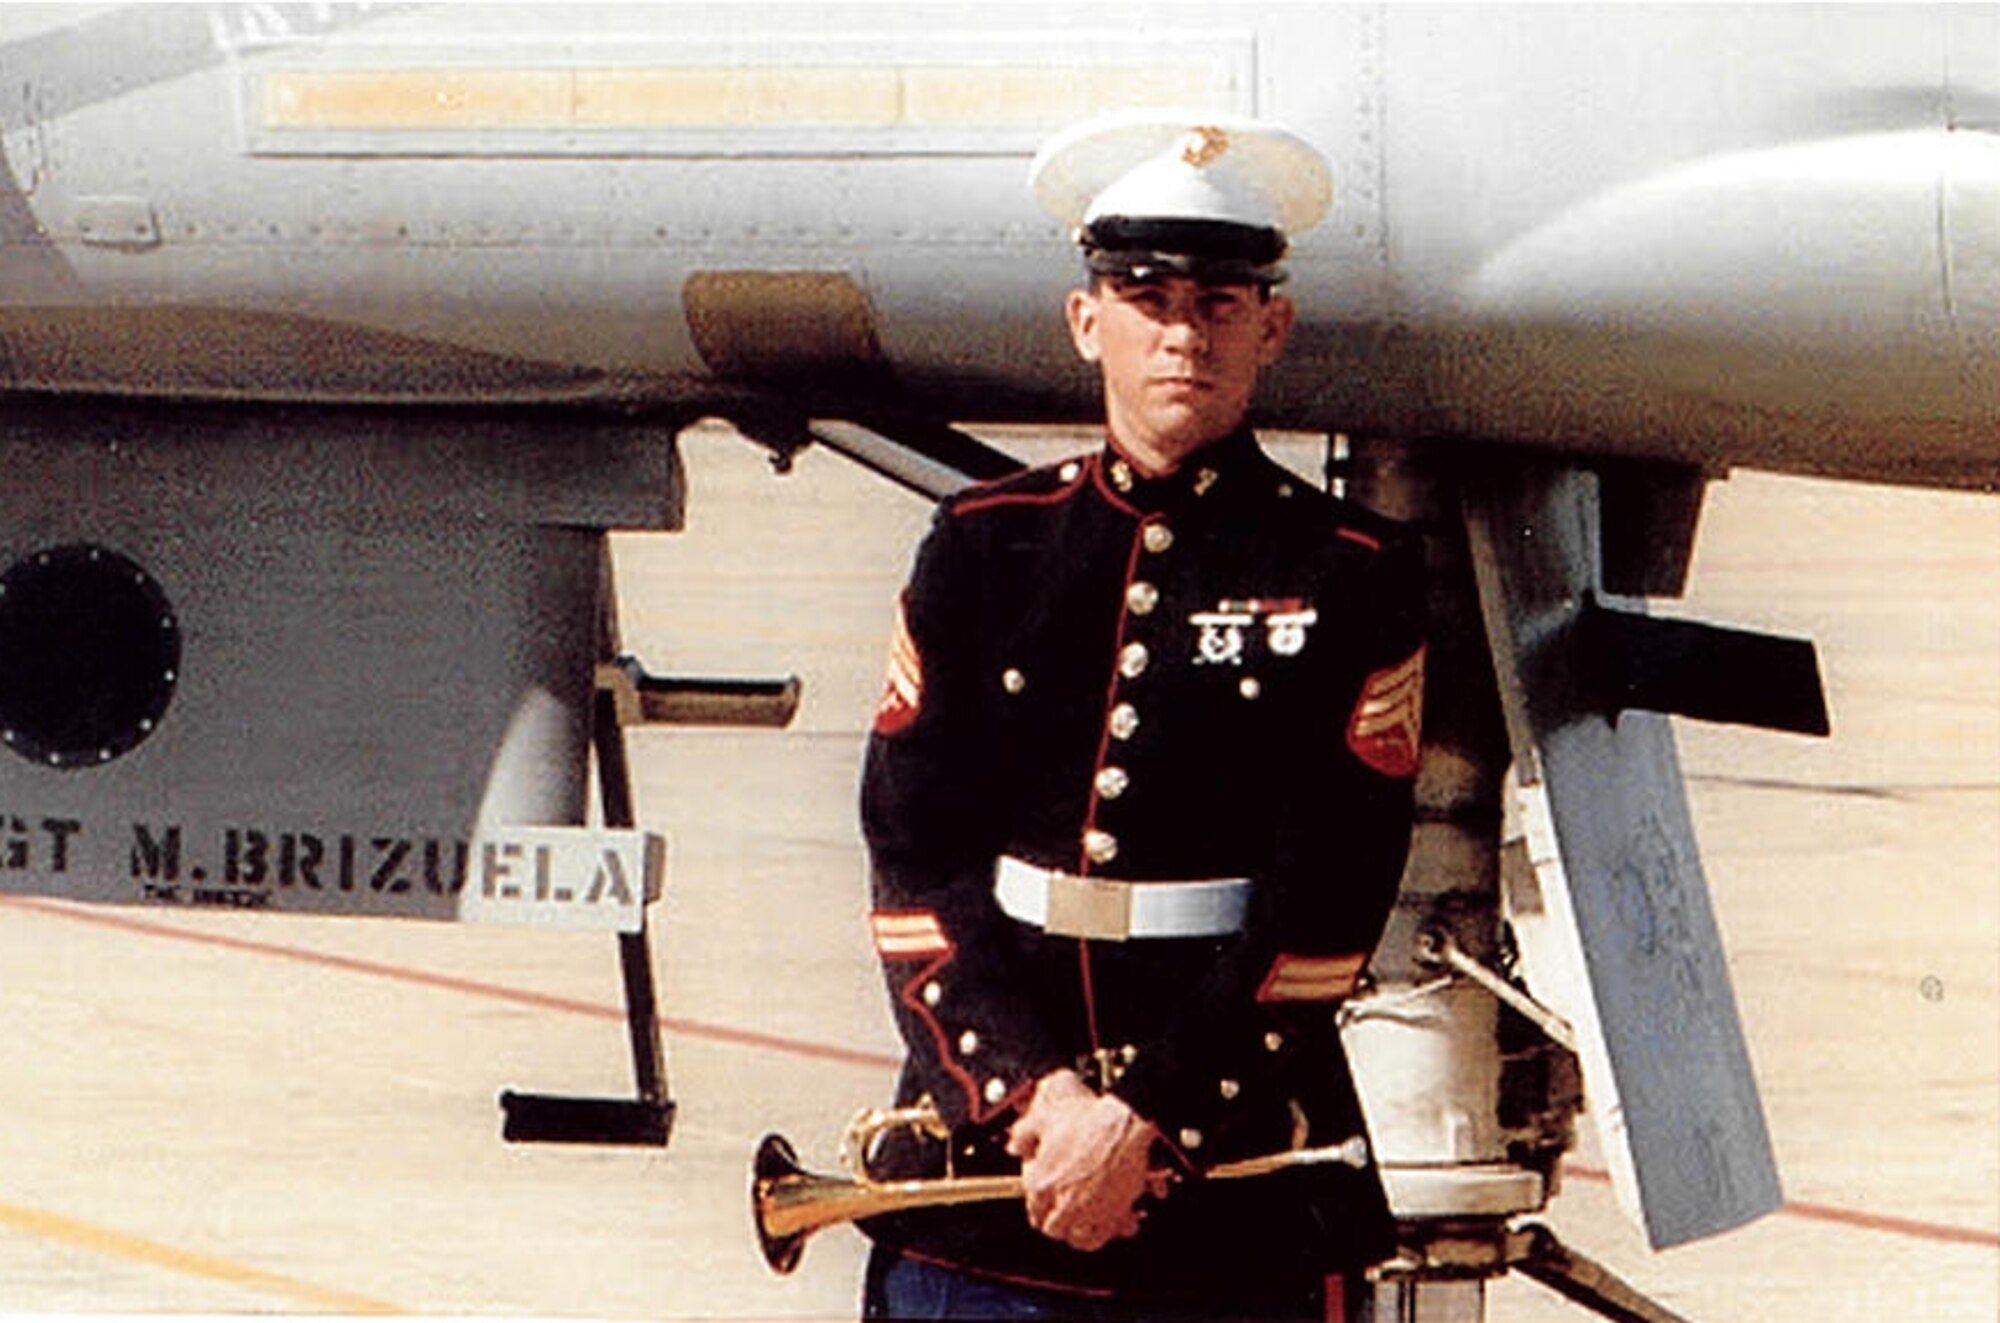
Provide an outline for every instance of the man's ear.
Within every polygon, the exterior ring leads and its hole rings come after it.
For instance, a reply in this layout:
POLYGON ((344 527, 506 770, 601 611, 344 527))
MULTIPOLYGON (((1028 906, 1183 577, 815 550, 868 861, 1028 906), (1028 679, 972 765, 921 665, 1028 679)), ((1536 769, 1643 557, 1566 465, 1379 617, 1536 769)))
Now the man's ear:
POLYGON ((1077 289, 1070 292, 1065 305, 1066 318, 1074 346, 1080 358, 1087 363, 1098 363, 1100 356, 1097 334, 1099 311, 1098 300, 1093 290, 1077 289))
POLYGON ((1273 293, 1263 305, 1264 316, 1262 342, 1259 358, 1259 366, 1269 366, 1277 361, 1282 354, 1297 315, 1296 304, 1285 295, 1273 293))

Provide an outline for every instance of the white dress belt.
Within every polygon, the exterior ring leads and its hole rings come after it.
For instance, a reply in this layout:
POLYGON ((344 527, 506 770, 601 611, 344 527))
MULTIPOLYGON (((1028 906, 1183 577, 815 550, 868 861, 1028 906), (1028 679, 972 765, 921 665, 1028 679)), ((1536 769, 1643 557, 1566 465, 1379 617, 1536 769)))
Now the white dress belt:
POLYGON ((1010 856, 1000 857, 993 892, 1004 913, 1053 935, 1120 941, 1130 938, 1181 938, 1221 936, 1241 931, 1251 890, 1249 878, 1149 882, 1085 877, 1032 865, 1010 856))

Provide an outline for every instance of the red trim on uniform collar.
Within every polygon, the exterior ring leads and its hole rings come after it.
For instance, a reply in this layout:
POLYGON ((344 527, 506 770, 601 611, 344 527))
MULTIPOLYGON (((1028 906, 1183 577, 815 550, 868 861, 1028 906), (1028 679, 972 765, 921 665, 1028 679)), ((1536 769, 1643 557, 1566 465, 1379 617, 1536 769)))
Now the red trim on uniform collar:
POLYGON ((1123 446, 1108 427, 1105 432, 1105 447, 1097 453, 1100 457, 1107 451, 1133 467, 1135 479, 1147 483, 1161 483, 1184 473, 1197 472, 1202 468, 1213 468, 1225 472, 1242 457, 1253 455, 1261 457, 1263 453, 1255 438, 1254 430, 1246 424, 1189 452, 1167 470, 1153 474, 1123 446))
POLYGON ((1165 470, 1156 473, 1151 471, 1125 447, 1119 441, 1115 434, 1107 427, 1105 434, 1107 447, 1133 467, 1138 477, 1155 481, 1168 478, 1180 471, 1188 457, 1203 453, 1220 442, 1222 438, 1205 444, 1165 470))
POLYGON ((1190 476, 1200 468, 1211 467, 1206 463, 1198 464, 1226 443, 1234 433, 1203 445, 1163 472, 1151 473, 1123 447, 1107 427, 1105 446, 1097 452, 1096 487, 1117 508, 1138 518, 1149 518, 1165 500, 1177 497, 1194 488, 1194 479, 1190 476), (1108 478, 1110 463, 1123 463, 1129 467, 1133 483, 1132 492, 1121 492, 1108 478))
POLYGON ((1090 456, 1088 463, 1090 480, 1098 492, 1115 508, 1135 518, 1144 519, 1146 514, 1130 502, 1114 488, 1108 478, 1102 451, 1090 456))

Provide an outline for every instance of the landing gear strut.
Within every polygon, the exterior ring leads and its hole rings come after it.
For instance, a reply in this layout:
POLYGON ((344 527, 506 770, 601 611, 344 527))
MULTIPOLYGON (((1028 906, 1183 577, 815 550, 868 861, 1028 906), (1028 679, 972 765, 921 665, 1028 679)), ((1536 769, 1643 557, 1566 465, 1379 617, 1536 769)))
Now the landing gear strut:
POLYGON ((1688 1323, 1526 1218, 1545 1209, 1582 1100, 1571 1027, 1507 976, 1511 945, 1501 915, 1503 804, 1511 752, 1457 490, 1412 449, 1393 442, 1360 441, 1328 464, 1350 499, 1423 530, 1431 587, 1424 763, 1417 784, 1417 826, 1397 908, 1371 968, 1372 989, 1343 1009, 1342 1027, 1402 1240, 1399 1256, 1369 1273, 1369 1301, 1356 1315, 1373 1323, 1478 1323, 1486 1317, 1486 1283, 1516 1270, 1613 1323, 1688 1323))

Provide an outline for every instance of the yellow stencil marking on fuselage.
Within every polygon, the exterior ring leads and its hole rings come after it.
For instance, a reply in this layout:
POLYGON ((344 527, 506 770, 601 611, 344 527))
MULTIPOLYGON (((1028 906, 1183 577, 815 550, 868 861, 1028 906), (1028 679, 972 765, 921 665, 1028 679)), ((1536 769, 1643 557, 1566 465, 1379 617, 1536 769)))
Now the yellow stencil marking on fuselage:
POLYGON ((894 71, 859 68, 781 68, 708 67, 704 68, 577 71, 574 125, 594 128, 847 126, 886 127, 900 122, 902 97, 894 71))
POLYGON ((661 68, 419 68, 274 71, 264 76, 259 114, 263 129, 380 132, 455 130, 858 128, 953 128, 1055 125, 1113 107, 1223 104, 1235 89, 1226 70, 1204 63, 1129 65, 696 66, 661 68))
POLYGON ((404 129, 480 129, 522 127, 563 127, 573 119, 574 74, 564 70, 395 69, 391 70, 292 71, 273 74, 264 81, 261 118, 269 128, 336 128, 366 131, 392 131, 404 129))

